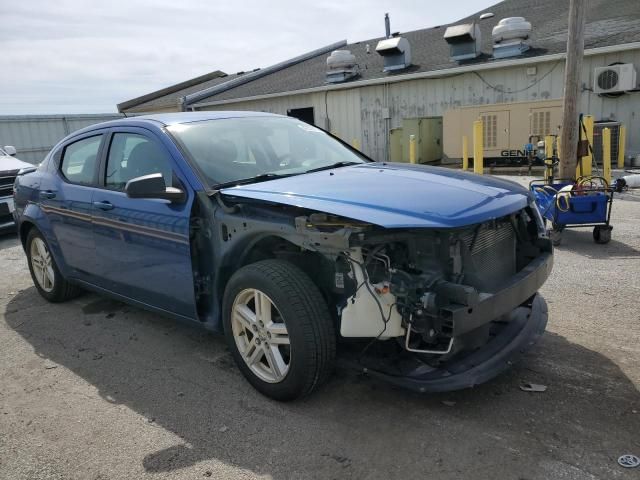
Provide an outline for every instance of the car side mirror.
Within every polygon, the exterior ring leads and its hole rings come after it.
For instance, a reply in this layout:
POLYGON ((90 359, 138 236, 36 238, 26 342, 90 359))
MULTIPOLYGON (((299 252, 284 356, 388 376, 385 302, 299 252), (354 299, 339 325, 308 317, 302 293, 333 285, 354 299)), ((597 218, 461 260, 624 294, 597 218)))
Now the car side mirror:
POLYGON ((11 156, 15 156, 17 152, 15 147, 7 145, 8 146, 4 146, 3 149, 7 154, 11 156))
POLYGON ((155 173, 130 179, 126 184, 124 190, 128 197, 133 198, 150 198, 170 200, 173 203, 180 203, 186 200, 186 195, 184 191, 178 188, 166 186, 162 173, 155 173))

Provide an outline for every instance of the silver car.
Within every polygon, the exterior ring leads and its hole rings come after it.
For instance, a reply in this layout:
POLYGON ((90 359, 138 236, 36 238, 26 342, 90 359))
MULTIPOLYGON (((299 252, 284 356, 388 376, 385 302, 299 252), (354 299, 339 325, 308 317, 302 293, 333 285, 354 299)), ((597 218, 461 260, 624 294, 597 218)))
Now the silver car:
POLYGON ((0 147, 0 231, 5 231, 9 229, 13 229, 15 225, 13 214, 14 210, 13 193, 13 186, 17 176, 35 170, 33 165, 15 158, 16 150, 13 146, 0 147))

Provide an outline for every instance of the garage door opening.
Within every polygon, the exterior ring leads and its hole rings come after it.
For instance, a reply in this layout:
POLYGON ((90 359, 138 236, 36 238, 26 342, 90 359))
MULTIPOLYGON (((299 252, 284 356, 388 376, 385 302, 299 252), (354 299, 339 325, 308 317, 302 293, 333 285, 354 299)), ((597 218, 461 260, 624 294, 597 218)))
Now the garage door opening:
POLYGON ((287 110, 287 116, 293 117, 310 124, 314 125, 314 107, 305 107, 303 108, 299 108, 291 109, 287 110))

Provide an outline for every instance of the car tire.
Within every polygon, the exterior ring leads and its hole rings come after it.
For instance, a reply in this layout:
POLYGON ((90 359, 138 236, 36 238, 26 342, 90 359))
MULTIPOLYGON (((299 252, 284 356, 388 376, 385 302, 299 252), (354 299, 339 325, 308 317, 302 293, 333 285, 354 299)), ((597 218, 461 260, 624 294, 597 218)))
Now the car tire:
POLYGON ((50 302, 58 303, 71 299, 77 296, 81 293, 81 289, 71 284, 62 276, 52 255, 48 244, 41 233, 36 228, 32 228, 29 232, 26 241, 26 252, 30 273, 35 286, 41 296, 50 302))
POLYGON ((562 230, 558 229, 554 227, 548 231, 548 235, 553 245, 554 246, 558 246, 561 244, 562 240, 562 230))
POLYGON ((243 267, 234 273, 227 285, 223 300, 223 322, 226 339, 235 361, 241 371, 251 385, 264 395, 279 401, 289 401, 308 395, 328 378, 333 368, 336 348, 336 338, 333 322, 326 303, 319 289, 305 273, 296 266, 281 260, 264 260, 243 267))

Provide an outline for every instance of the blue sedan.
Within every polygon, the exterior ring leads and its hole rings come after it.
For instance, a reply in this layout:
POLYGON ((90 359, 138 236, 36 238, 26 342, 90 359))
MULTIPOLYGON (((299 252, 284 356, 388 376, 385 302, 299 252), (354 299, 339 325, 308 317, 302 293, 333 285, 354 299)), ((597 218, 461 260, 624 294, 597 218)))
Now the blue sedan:
POLYGON ((470 387, 496 376, 532 345, 545 329, 548 309, 537 292, 552 270, 552 249, 539 214, 527 191, 512 182, 427 166, 374 162, 327 132, 295 119, 264 113, 242 112, 210 112, 156 115, 123 119, 90 126, 71 135, 55 146, 35 172, 19 175, 14 186, 15 217, 35 287, 45 299, 58 303, 90 290, 225 334, 235 362, 249 382, 264 395, 286 401, 307 395, 328 378, 337 361, 373 376, 418 391, 443 391, 470 387))

